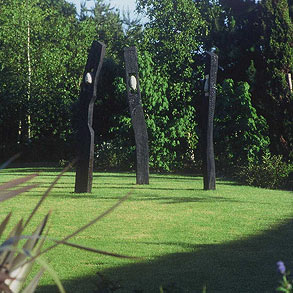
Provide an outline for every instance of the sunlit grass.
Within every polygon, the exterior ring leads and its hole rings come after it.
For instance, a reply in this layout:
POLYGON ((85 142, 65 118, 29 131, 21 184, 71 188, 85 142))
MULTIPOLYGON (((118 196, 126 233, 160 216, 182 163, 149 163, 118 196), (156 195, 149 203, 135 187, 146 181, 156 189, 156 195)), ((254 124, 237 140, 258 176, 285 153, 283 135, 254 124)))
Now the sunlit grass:
MULTIPOLYGON (((254 262, 255 268, 263 267, 263 272, 272 272, 270 276, 265 276, 260 271, 258 277, 266 284, 262 292, 273 292, 272 282, 276 280, 274 262, 284 254, 292 265, 293 257, 286 245, 286 239, 279 239, 283 234, 274 233, 270 236, 264 236, 292 222, 293 214, 293 194, 287 191, 269 190, 238 185, 232 182, 218 180, 216 191, 202 191, 202 178, 189 176, 169 175, 150 175, 150 185, 135 186, 135 174, 127 173, 94 173, 93 190, 91 194, 74 194, 74 172, 68 172, 63 176, 41 208, 37 221, 49 210, 52 210, 49 235, 59 239, 80 227, 112 205, 120 198, 132 190, 132 194, 129 200, 97 224, 75 237, 73 241, 83 245, 127 255, 142 257, 142 260, 128 260, 98 255, 66 247, 58 247, 46 256, 70 292, 93 292, 93 280, 89 283, 85 281, 98 272, 105 274, 113 280, 120 280, 125 292, 131 292, 135 289, 142 289, 146 292, 153 292, 159 285, 175 281, 183 292, 196 292, 194 288, 202 288, 204 283, 216 292, 237 292, 237 284, 251 283, 248 291, 241 292, 251 292, 251 288, 259 289, 259 283, 248 274, 248 267, 254 262), (230 271, 229 264, 234 259, 234 280, 229 277, 235 284, 230 289, 229 280, 222 280, 221 273, 230 271), (224 257, 227 253, 228 258, 232 254, 231 260, 224 257), (271 260, 267 259, 271 252, 271 260), (276 247, 280 243, 282 248, 276 247)), ((38 188, 1 204, 0 221, 11 210, 16 220, 28 215, 43 193, 58 173, 55 169, 46 169, 33 181, 41 184, 38 188)), ((1 171, 0 181, 4 182, 14 178, 32 173, 35 170, 28 169, 7 169, 1 171)), ((47 286, 41 288, 39 292, 55 292, 58 288, 47 286)), ((43 286, 53 284, 48 275, 40 282, 43 286)))

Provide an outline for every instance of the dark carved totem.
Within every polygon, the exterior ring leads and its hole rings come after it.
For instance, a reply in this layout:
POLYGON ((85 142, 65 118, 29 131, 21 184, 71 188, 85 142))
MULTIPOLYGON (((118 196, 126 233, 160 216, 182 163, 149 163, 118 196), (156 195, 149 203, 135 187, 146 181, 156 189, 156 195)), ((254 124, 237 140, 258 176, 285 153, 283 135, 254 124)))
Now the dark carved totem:
POLYGON ((214 158, 213 133, 213 122, 215 109, 216 93, 216 86, 218 66, 218 57, 215 53, 208 52, 205 59, 206 63, 205 72, 204 97, 203 95, 201 114, 202 118, 201 124, 202 122, 202 153, 203 167, 204 189, 207 190, 211 190, 216 189, 215 161, 214 158))
POLYGON ((78 193, 90 193, 92 188, 94 154, 94 131, 92 127, 94 103, 97 97, 97 88, 99 76, 102 66, 103 60, 105 53, 105 45, 100 42, 94 41, 90 49, 81 85, 80 97, 79 98, 78 112, 77 149, 78 159, 76 169, 75 192, 78 193))
POLYGON ((137 56, 136 47, 124 48, 124 54, 126 73, 126 81, 130 114, 134 131, 136 147, 136 184, 149 184, 149 158, 148 137, 146 125, 142 106, 138 72, 137 56))

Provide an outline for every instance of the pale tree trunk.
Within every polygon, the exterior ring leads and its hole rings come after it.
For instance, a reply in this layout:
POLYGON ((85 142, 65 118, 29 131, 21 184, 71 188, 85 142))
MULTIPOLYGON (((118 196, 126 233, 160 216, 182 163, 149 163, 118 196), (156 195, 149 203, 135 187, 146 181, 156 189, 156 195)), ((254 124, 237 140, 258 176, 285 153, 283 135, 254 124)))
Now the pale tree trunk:
POLYGON ((30 27, 30 16, 29 1, 27 0, 27 9, 28 13, 27 24, 27 57, 28 71, 28 75, 27 94, 28 109, 27 116, 27 121, 28 129, 27 136, 29 140, 31 137, 31 121, 30 110, 31 90, 31 75, 32 71, 31 66, 31 57, 30 52, 31 48, 30 39, 30 32, 31 34, 30 27))
POLYGON ((19 121, 18 132, 18 137, 17 142, 18 144, 25 141, 29 140, 31 137, 31 120, 30 111, 31 89, 31 75, 32 71, 31 64, 31 36, 30 17, 30 13, 29 0, 27 0, 26 3, 26 13, 27 11, 26 17, 27 15, 26 24, 26 49, 27 71, 27 84, 26 101, 26 105, 22 111, 23 111, 19 121))

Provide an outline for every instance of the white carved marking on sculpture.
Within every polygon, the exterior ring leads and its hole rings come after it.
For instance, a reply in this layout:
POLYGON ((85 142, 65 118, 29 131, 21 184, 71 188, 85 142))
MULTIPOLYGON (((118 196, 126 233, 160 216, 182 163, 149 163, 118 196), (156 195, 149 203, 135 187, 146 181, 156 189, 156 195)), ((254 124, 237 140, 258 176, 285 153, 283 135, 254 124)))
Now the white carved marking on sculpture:
POLYGON ((131 75, 130 77, 129 84, 131 88, 135 91, 137 88, 137 81, 135 76, 131 75))
POLYGON ((85 76, 85 83, 90 84, 92 84, 92 74, 88 72, 85 76))
POLYGON ((288 83, 290 91, 291 93, 293 91, 292 82, 292 77, 291 73, 288 73, 287 76, 288 83))

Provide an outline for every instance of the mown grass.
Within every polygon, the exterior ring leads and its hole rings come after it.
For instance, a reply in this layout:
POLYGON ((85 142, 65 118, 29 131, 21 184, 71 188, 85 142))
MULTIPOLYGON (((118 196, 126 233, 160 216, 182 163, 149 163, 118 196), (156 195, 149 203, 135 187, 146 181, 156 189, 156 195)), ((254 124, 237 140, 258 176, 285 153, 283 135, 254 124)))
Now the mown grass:
MULTIPOLYGON (((72 232, 98 215, 131 190, 133 190, 132 196, 111 214, 73 239, 75 243, 100 249, 143 258, 138 260, 120 259, 99 255, 62 246, 47 254, 47 258, 58 274, 68 292, 96 292, 96 284, 101 280, 96 276, 97 272, 120 284, 122 288, 117 292, 159 292, 159 285, 177 288, 177 292, 200 292, 205 284, 208 292, 274 292, 280 278, 276 271, 275 263, 281 258, 293 272, 293 194, 288 191, 269 190, 238 185, 233 182, 218 180, 216 191, 202 191, 202 178, 198 177, 173 175, 150 175, 150 185, 135 186, 135 173, 94 173, 93 194, 73 194, 75 174, 70 171, 63 176, 41 208, 40 214, 44 215, 48 210, 52 210, 49 235, 59 239, 72 232)), ((58 173, 55 169, 45 168, 34 181, 41 184, 38 188, 1 204, 0 221, 9 211, 13 211, 15 220, 28 215, 40 197, 58 173)), ((1 170, 0 182, 35 172, 41 169, 22 168, 1 170)), ((45 275, 38 292, 58 292, 49 276, 45 275)))

